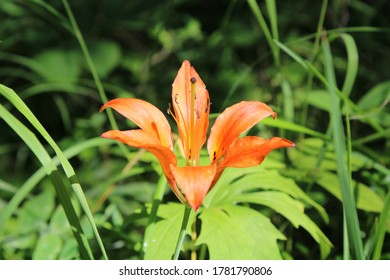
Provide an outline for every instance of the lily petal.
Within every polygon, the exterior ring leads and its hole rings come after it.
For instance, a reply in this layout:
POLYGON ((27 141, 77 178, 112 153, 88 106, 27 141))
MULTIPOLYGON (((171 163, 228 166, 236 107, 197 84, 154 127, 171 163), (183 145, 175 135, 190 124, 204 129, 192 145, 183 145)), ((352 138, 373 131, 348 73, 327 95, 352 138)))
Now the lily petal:
POLYGON ((144 149, 154 154, 159 161, 169 184, 179 200, 185 203, 185 199, 179 190, 176 184, 175 179, 171 171, 170 166, 177 166, 177 159, 174 153, 168 148, 160 144, 158 140, 155 136, 145 131, 139 129, 137 130, 130 130, 126 131, 112 130, 106 132, 102 134, 102 137, 116 140, 133 147, 140 148, 144 149))
POLYGON ((225 154, 229 146, 238 138, 240 134, 248 130, 261 120, 271 115, 275 118, 277 114, 267 105, 261 102, 255 101, 243 101, 227 108, 219 115, 211 129, 207 145, 207 147, 211 162, 217 162, 225 154))
POLYGON ((225 156, 222 160, 218 168, 219 169, 223 169, 227 167, 231 167, 242 168, 254 166, 259 165, 270 152, 275 149, 287 147, 293 147, 296 145, 294 143, 284 138, 274 137, 270 139, 266 139, 254 136, 248 136, 241 138, 237 139, 234 143, 230 145, 227 151, 225 156))
POLYGON ((209 166, 195 166, 177 167, 171 164, 171 169, 174 176, 181 190, 189 204, 196 212, 202 202, 204 198, 210 189, 216 170, 216 164, 213 164, 209 166))
POLYGON ((261 164, 264 159, 272 150, 285 147, 293 147, 296 145, 294 143, 284 138, 274 137, 270 139, 266 139, 255 136, 246 136, 238 139, 232 144, 228 147, 225 157, 221 161, 217 168, 217 170, 210 189, 216 184, 223 172, 225 168, 230 167, 242 168, 254 166, 261 164))
POLYGON ((139 99, 133 98, 118 98, 110 101, 103 105, 100 110, 101 111, 108 107, 113 109, 124 116, 132 121, 141 128, 145 131, 154 136, 160 141, 162 146, 168 147, 173 150, 173 141, 171 133, 171 129, 169 124, 166 118, 162 112, 156 107, 150 103, 139 99))
POLYGON ((201 148, 206 140, 206 134, 208 129, 209 119, 209 106, 210 108, 209 94, 204 83, 196 71, 191 65, 189 61, 184 60, 172 85, 172 104, 174 111, 174 117, 177 123, 180 136, 183 142, 183 147, 186 154, 186 158, 196 158, 200 153, 201 148), (192 84, 194 84, 194 100, 192 101, 192 97, 191 93, 192 89, 192 84), (190 106, 193 101, 194 107, 190 106))

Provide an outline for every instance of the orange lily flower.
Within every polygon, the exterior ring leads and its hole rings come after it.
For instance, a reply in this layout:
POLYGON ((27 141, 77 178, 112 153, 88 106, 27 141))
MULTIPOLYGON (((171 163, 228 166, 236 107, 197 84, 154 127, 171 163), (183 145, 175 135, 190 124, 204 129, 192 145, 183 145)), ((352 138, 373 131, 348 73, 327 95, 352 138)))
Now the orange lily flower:
POLYGON ((170 186, 181 202, 192 207, 196 212, 203 200, 227 167, 236 167, 241 168, 259 165, 271 150, 286 147, 292 147, 296 144, 286 139, 277 137, 266 139, 255 136, 238 137, 242 133, 248 130, 261 120, 269 116, 276 118, 276 113, 264 103, 256 101, 243 101, 228 108, 219 115, 211 129, 207 144, 207 148, 210 159, 210 166, 199 166, 200 151, 206 140, 209 123, 210 102, 209 95, 205 85, 189 61, 185 60, 182 65, 172 85, 172 102, 173 112, 170 106, 168 111, 177 123, 182 145, 186 160, 186 166, 178 166, 176 156, 173 151, 173 140, 170 126, 164 114, 152 104, 136 98, 119 98, 109 101, 101 107, 100 111, 110 107, 135 123, 140 129, 129 130, 125 131, 111 130, 103 133, 102 137, 117 140, 130 146, 144 149, 155 155, 159 161, 170 186))

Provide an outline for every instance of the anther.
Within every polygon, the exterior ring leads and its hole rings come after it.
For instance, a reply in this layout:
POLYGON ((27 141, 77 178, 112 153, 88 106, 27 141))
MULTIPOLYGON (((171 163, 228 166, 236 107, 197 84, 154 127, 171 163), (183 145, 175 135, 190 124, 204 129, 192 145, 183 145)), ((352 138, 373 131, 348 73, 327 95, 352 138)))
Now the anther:
POLYGON ((197 81, 195 77, 191 77, 190 80, 190 82, 193 84, 197 82, 195 81, 197 81))

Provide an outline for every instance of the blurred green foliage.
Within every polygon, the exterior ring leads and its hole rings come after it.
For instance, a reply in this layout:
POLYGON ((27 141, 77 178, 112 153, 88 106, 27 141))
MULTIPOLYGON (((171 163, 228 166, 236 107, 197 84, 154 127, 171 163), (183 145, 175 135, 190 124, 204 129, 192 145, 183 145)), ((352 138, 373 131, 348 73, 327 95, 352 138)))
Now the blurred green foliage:
MULTIPOLYGON (((331 104, 328 89, 285 52, 280 52, 280 66, 275 63, 270 46, 247 1, 234 0, 212 1, 173 0, 169 1, 83 0, 69 3, 85 40, 108 98, 135 97, 143 99, 166 111, 170 98, 172 82, 182 61, 187 58, 197 69, 210 92, 212 113, 222 112, 225 107, 242 100, 260 100, 271 105, 278 114, 279 122, 260 124, 250 132, 266 137, 278 134, 298 143, 295 149, 271 154, 272 160, 284 164, 264 170, 277 182, 304 190, 305 195, 285 191, 289 196, 274 194, 270 190, 278 185, 257 184, 259 179, 248 182, 257 188, 268 190, 272 200, 279 196, 282 201, 291 202, 296 209, 305 209, 305 213, 283 214, 283 208, 270 210, 256 196, 250 197, 237 193, 241 200, 221 194, 221 201, 249 206, 253 209, 227 205, 218 214, 214 208, 202 213, 199 220, 206 225, 229 212, 232 218, 219 230, 226 230, 239 221, 239 215, 248 215, 259 221, 267 217, 273 222, 268 226, 277 232, 269 247, 278 244, 281 255, 254 254, 250 257, 275 258, 320 259, 325 249, 315 244, 315 231, 322 239, 322 246, 329 246, 329 259, 343 259, 343 206, 337 174, 336 155, 330 127, 331 104), (305 221, 300 215, 309 216, 315 224, 305 221), (334 244, 331 250, 326 237, 334 244)), ((0 83, 15 90, 58 144, 64 150, 94 138, 110 128, 106 115, 98 112, 102 102, 61 0, 0 0, 0 83)), ((342 104, 341 111, 344 118, 349 115, 352 151, 350 160, 351 174, 366 258, 373 258, 378 231, 381 226, 381 213, 389 209, 390 161, 390 70, 389 1, 335 1, 327 4, 323 29, 328 30, 338 88, 342 88, 348 66, 347 52, 340 34, 350 34, 357 48, 358 68, 348 96, 355 107, 342 104)), ((112 143, 101 142, 81 150, 70 159, 92 211, 108 255, 112 259, 137 259, 141 257, 143 236, 160 169, 153 156, 129 148, 126 156, 112 143)), ((80 257, 68 223, 49 180, 44 177, 23 199, 0 230, 0 259, 71 259, 80 257)), ((319 72, 324 73, 323 55, 315 40, 323 1, 303 1, 276 1, 279 40, 291 50, 311 63, 319 72)), ((1 120, 0 130, 0 214, 27 181, 32 178, 41 165, 17 135, 1 120)), ((202 232, 197 245, 207 244, 206 257, 224 258, 216 248, 219 239, 202 232)), ((380 259, 390 259, 390 219, 388 213, 384 222, 386 233, 380 259)), ((169 203, 163 205, 160 218, 165 220, 177 205, 169 203)), ((23 116, 1 96, 0 103, 19 119, 23 116)), ((267 22, 271 20, 266 0, 257 2, 267 22)), ((124 129, 135 126, 118 117, 119 128, 124 129)), ((81 222, 89 239, 94 234, 88 231, 87 220, 83 215, 81 222)), ((177 202, 171 192, 165 191, 164 202, 177 202)), ((244 239, 235 246, 252 246, 244 239)), ((255 234, 259 229, 254 226, 248 233, 255 234)), ((215 191, 226 192, 228 186, 215 191)), ((92 243, 95 253, 99 245, 92 243)), ((56 155, 48 148, 51 157, 56 155)))

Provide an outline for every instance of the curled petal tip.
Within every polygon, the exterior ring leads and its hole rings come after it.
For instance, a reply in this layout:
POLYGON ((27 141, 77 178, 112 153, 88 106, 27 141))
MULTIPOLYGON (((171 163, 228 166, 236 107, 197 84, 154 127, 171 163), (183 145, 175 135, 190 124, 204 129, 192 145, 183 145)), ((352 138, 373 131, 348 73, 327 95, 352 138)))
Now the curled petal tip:
POLYGON ((102 105, 99 110, 100 113, 105 110, 106 106, 107 105, 102 105))
POLYGON ((103 138, 110 138, 108 134, 110 133, 108 133, 109 131, 102 133, 101 136, 103 138))

